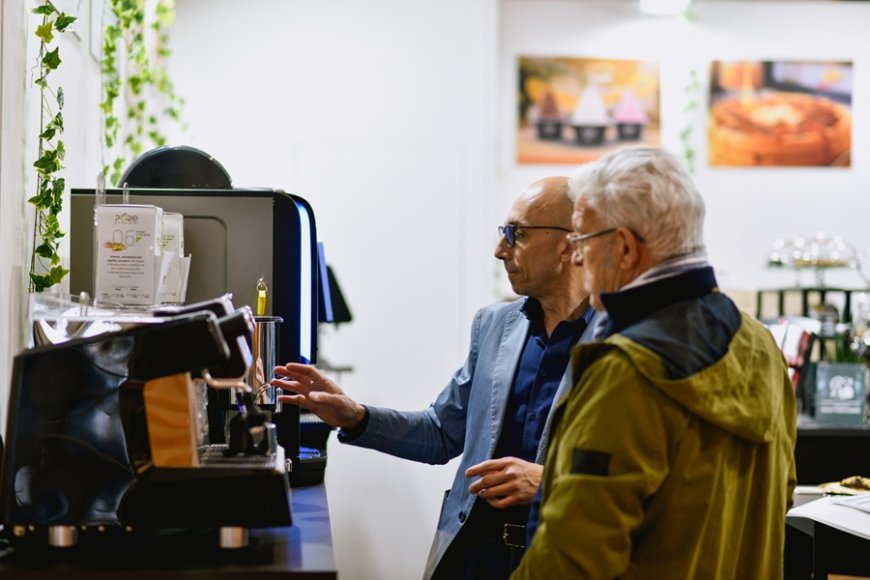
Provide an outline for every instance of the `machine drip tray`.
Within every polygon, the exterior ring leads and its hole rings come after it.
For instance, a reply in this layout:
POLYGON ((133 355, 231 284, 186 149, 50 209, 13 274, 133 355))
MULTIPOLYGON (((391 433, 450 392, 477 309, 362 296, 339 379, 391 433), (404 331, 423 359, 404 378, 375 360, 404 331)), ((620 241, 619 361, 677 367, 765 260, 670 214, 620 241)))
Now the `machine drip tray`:
POLYGON ((125 495, 118 510, 119 519, 126 525, 151 529, 161 528, 262 527, 288 526, 292 524, 289 494, 290 489, 283 449, 273 456, 224 456, 227 445, 216 445, 203 448, 200 452, 202 466, 173 468, 153 467, 138 476, 135 483, 125 495))

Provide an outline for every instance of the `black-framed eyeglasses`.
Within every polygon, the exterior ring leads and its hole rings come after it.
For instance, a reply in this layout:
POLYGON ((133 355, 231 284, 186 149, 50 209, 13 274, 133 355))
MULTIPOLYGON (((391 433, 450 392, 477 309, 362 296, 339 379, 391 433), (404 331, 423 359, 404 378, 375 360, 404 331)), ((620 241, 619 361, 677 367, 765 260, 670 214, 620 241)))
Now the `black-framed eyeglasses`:
MULTIPOLYGON (((610 227, 598 231, 585 234, 570 233, 566 235, 566 239, 572 247, 577 256, 582 260, 583 256, 583 244, 590 239, 616 232, 620 227, 610 227)), ((634 230, 629 229, 637 240, 642 243, 645 242, 644 238, 633 231, 634 230)))
POLYGON ((504 236, 509 247, 513 247, 515 244, 517 239, 516 234, 518 230, 525 229, 546 229, 570 232, 571 230, 567 228, 556 226, 523 225, 514 224, 498 225, 498 231, 500 236, 504 236))

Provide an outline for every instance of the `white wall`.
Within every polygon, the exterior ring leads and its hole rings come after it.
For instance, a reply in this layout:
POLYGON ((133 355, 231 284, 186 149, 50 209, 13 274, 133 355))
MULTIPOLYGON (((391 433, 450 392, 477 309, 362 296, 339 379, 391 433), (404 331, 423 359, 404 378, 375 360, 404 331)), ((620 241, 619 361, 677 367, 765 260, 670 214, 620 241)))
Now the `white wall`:
POLYGON ((21 152, 24 147, 24 112, 25 107, 24 64, 21 48, 25 43, 23 5, 2 3, 0 7, 0 194, 0 248, 5 248, 0 254, 0 403, 0 420, 5 434, 6 401, 13 354, 20 350, 23 290, 23 243, 24 227, 23 190, 24 172, 21 152))
MULTIPOLYGON (((334 364, 353 364, 354 372, 343 377, 343 387, 362 402, 404 409, 425 409, 464 360, 473 309, 493 300, 496 232, 503 211, 492 187, 496 1, 441 0, 291 1, 180 0, 172 40, 172 75, 187 103, 184 116, 191 129, 176 140, 205 150, 222 163, 237 185, 278 187, 305 197, 315 209, 318 231, 354 314, 354 322, 324 335, 320 354, 334 364)), ((341 576, 353 579, 404 579, 420 577, 434 532, 443 490, 450 486, 456 463, 432 467, 338 444, 332 436, 328 449, 327 481, 337 559, 341 576)))
MULTIPOLYGON (((543 173, 570 170, 564 166, 515 165, 515 117, 516 57, 522 55, 597 57, 661 61, 662 143, 679 154, 681 146, 678 134, 690 119, 683 114, 684 92, 690 68, 697 67, 701 82, 701 108, 693 115, 697 157, 696 180, 707 204, 706 237, 709 255, 723 288, 751 290, 791 285, 796 279, 795 273, 768 269, 765 261, 775 239, 790 238, 799 233, 814 235, 817 230, 842 236, 870 258, 870 239, 866 227, 870 198, 870 119, 866 105, 870 88, 870 38, 865 31, 870 20, 870 4, 865 2, 695 1, 694 20, 640 15, 634 2, 574 2, 534 0, 503 0, 501 5, 499 102, 502 151, 498 162, 504 179, 499 191, 506 194, 543 173), (850 60, 854 62, 852 168, 821 168, 710 168, 706 166, 706 97, 710 61, 739 59, 850 60)), ((862 288, 862 281, 854 271, 828 272, 828 284, 862 288)), ((805 272, 804 284, 812 284, 813 277, 805 272)))
MULTIPOLYGON (((26 345, 27 288, 32 234, 33 207, 25 201, 36 193, 36 172, 32 165, 38 155, 39 111, 39 91, 32 83, 37 57, 37 38, 33 32, 41 18, 29 12, 36 4, 35 0, 2 2, 2 62, 0 66, 0 105, 3 114, 0 123, 0 263, 0 399, 2 403, 0 417, 5 425, 6 403, 12 367, 12 357, 26 345)), ((74 32, 70 31, 55 37, 63 65, 48 78, 52 87, 63 86, 65 95, 64 120, 65 131, 63 138, 67 153, 61 176, 66 178, 68 196, 70 187, 93 187, 99 167, 99 108, 100 87, 99 64, 89 55, 89 1, 83 1, 74 32)), ((62 242, 60 253, 68 268, 69 246, 62 242)), ((60 217, 62 229, 68 231, 69 215, 64 211, 60 217)), ((51 291, 61 291, 69 286, 66 282, 51 291)))

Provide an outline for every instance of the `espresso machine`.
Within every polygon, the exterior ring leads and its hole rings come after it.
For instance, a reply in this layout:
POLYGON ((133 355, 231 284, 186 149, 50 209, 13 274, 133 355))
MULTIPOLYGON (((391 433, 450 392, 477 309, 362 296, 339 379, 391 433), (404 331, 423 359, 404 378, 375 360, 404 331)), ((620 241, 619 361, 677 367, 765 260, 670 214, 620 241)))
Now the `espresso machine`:
MULTIPOLYGON (((217 530, 222 549, 245 546, 248 529, 291 525, 289 491, 299 459, 299 407, 281 404, 271 382, 273 366, 287 362, 316 363, 318 296, 316 227, 312 208, 303 198, 270 188, 235 188, 223 167, 204 152, 188 147, 167 147, 147 152, 130 167, 122 179, 125 187, 103 191, 73 189, 71 193, 71 293, 95 295, 95 208, 98 203, 150 204, 183 216, 185 248, 191 257, 186 300, 140 311, 133 321, 125 317, 85 315, 61 328, 41 319, 41 340, 15 357, 0 486, 0 512, 4 535, 21 547, 47 543, 59 547, 110 541, 138 545, 161 530, 217 530)), ((93 311, 112 306, 95 304, 93 311)))
MULTIPOLYGON (((184 146, 159 148, 145 153, 129 167, 119 182, 126 187, 106 190, 105 203, 120 203, 123 198, 134 204, 152 204, 184 216, 184 244, 191 257, 189 280, 185 304, 204 302, 228 293, 236 307, 249 307, 255 314, 254 340, 275 346, 261 352, 276 352, 274 361, 262 361, 250 371, 262 379, 256 386, 269 382, 272 362, 317 363, 318 277, 317 233, 314 211, 304 198, 271 188, 234 187, 228 173, 220 163, 202 150, 184 146), (269 290, 263 301, 261 283, 269 290)), ((94 189, 71 190, 71 257, 70 290, 74 296, 83 291, 94 296, 94 210, 97 194, 94 189)), ((278 442, 296 467, 305 463, 305 458, 300 458, 300 409, 293 405, 280 406, 275 388, 256 393, 258 405, 276 426, 278 442)), ((214 443, 226 443, 227 423, 239 410, 229 391, 209 391, 209 439, 214 443)), ((303 471, 297 468, 291 475, 291 485, 305 483, 296 479, 303 471)))
POLYGON ((288 464, 274 424, 255 401, 257 394, 246 379, 253 364, 254 318, 247 307, 235 309, 226 296, 208 302, 155 311, 151 321, 123 330, 31 348, 15 356, 0 494, 0 510, 7 539, 19 546, 47 545, 58 547, 72 547, 83 537, 111 544, 133 544, 166 529, 217 529, 220 548, 239 548, 247 544, 247 529, 291 525, 288 464), (208 394, 212 392, 231 393, 238 409, 228 426, 227 442, 211 443, 207 435, 208 394))

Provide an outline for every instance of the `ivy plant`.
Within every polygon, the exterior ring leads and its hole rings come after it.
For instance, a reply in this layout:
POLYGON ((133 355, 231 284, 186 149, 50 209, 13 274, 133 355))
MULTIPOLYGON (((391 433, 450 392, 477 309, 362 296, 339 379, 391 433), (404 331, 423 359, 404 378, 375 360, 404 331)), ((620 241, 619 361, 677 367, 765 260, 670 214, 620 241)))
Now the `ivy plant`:
MULTIPOLYGON (((174 23, 175 13, 175 0, 157 0, 154 18, 151 27, 154 33, 156 48, 156 55, 152 73, 152 79, 158 94, 162 96, 165 105, 162 111, 164 116, 180 124, 185 101, 175 91, 175 86, 168 74, 166 64, 171 54, 168 31, 174 23)), ((159 116, 151 114, 148 119, 149 130, 148 135, 154 145, 160 147, 166 145, 166 138, 159 129, 159 116)), ((186 127, 182 124, 182 130, 186 127)))
POLYGON ((166 71, 165 62, 170 54, 168 46, 168 28, 173 24, 175 11, 174 0, 157 0, 151 24, 146 26, 145 0, 110 0, 110 9, 115 21, 107 24, 104 29, 102 64, 103 88, 103 100, 101 107, 103 118, 103 172, 113 184, 118 186, 122 171, 128 159, 133 160, 142 153, 146 137, 156 146, 166 145, 166 139, 159 129, 160 118, 164 116, 179 122, 183 100, 176 95, 173 84, 166 71), (166 105, 159 114, 149 109, 156 102, 149 90, 162 96, 166 105), (157 56, 149 58, 146 39, 148 33, 153 33, 157 56), (119 97, 123 99, 123 122, 116 112, 116 102, 119 97), (127 64, 122 72, 119 67, 119 59, 127 64))
POLYGON ((683 110, 686 122, 686 124, 680 132, 680 138, 687 167, 690 173, 694 173, 696 166, 696 152, 694 146, 693 139, 694 127, 697 121, 697 116, 699 105, 700 84, 696 67, 689 70, 689 78, 684 89, 686 101, 683 110))
MULTIPOLYGON (((124 32, 125 48, 127 63, 125 88, 126 120, 123 157, 129 154, 131 160, 135 159, 142 153, 147 113, 146 89, 152 82, 152 78, 148 54, 145 44, 145 13, 143 0, 127 0, 125 4, 127 26, 124 32)), ((116 184, 121 176, 113 174, 113 180, 116 184)))
POLYGON ((103 123, 102 148, 103 157, 102 174, 108 176, 112 184, 117 183, 124 165, 123 155, 118 155, 113 161, 108 160, 116 149, 116 145, 121 127, 121 122, 115 112, 115 102, 122 93, 122 79, 119 67, 119 43, 125 29, 129 28, 130 12, 126 7, 131 2, 127 0, 110 0, 110 11, 114 18, 109 22, 104 23, 103 34, 101 66, 102 86, 102 99, 100 106, 103 123))
POLYGON ((69 271, 62 267, 58 251, 63 232, 60 227, 58 216, 62 209, 66 181, 59 175, 65 155, 65 147, 61 139, 64 129, 62 111, 64 104, 63 88, 59 86, 53 89, 49 82, 49 74, 60 66, 61 60, 58 47, 51 48, 56 34, 63 33, 75 22, 76 18, 59 11, 47 1, 33 9, 33 13, 42 16, 34 32, 40 41, 36 70, 39 74, 34 83, 40 90, 40 109, 39 156, 33 164, 37 172, 37 193, 27 201, 35 207, 34 233, 29 278, 29 291, 40 292, 60 282, 69 271))

